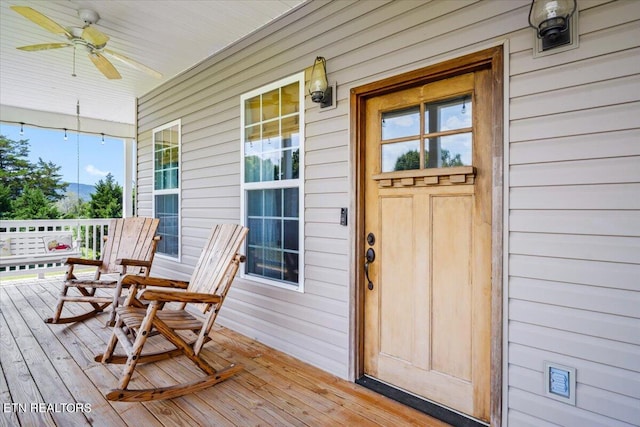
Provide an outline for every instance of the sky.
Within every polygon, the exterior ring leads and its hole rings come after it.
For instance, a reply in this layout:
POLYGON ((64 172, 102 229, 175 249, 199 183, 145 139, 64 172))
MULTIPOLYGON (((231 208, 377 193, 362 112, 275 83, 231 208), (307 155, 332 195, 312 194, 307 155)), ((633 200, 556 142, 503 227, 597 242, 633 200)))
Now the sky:
POLYGON ((122 186, 124 181, 124 154, 123 141, 105 136, 103 144, 101 135, 94 135, 80 134, 78 143, 78 134, 72 130, 67 131, 67 141, 64 140, 64 131, 24 126, 24 134, 20 136, 20 125, 13 125, 0 123, 0 134, 14 141, 25 139, 29 141, 29 161, 37 164, 39 157, 46 162, 51 162, 61 167, 59 172, 62 176, 62 181, 67 182, 95 185, 110 172, 116 181, 122 186))

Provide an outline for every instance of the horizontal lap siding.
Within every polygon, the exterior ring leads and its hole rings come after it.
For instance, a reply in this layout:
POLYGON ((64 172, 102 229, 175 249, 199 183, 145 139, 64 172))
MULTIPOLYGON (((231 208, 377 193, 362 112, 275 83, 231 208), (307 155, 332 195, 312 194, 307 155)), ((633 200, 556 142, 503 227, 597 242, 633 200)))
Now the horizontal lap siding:
POLYGON ((640 62, 640 3, 631 1, 595 4, 578 1, 584 8, 580 14, 580 45, 578 49, 533 59, 530 42, 516 36, 511 46, 509 207, 508 398, 507 419, 511 425, 524 426, 552 425, 627 426, 640 424, 640 62), (575 407, 544 397, 544 361, 575 367, 577 383, 575 407))
POLYGON ((339 225, 340 207, 353 206, 349 113, 349 89, 449 59, 508 40, 508 124, 508 231, 508 312, 507 375, 508 407, 504 418, 513 425, 628 425, 638 398, 640 349, 632 333, 639 328, 640 180, 640 24, 640 1, 580 1, 580 48, 537 58, 532 55, 533 33, 526 25, 530 0, 508 1, 435 0, 430 2, 369 0, 365 1, 311 1, 139 99, 139 138, 138 188, 140 214, 151 214, 151 129, 178 118, 182 119, 182 266, 159 258, 153 272, 186 275, 198 259, 206 228, 215 221, 240 221, 240 95, 309 67, 316 55, 326 56, 330 82, 337 82, 337 108, 321 111, 306 98, 305 204, 305 294, 237 280, 222 313, 223 324, 345 378, 350 376, 350 299, 353 294, 350 228, 339 225), (544 397, 542 367, 544 359, 578 368, 578 395, 576 408, 544 397))
POLYGON ((349 377, 350 354, 349 323, 351 286, 349 228, 339 225, 340 208, 352 205, 349 135, 349 88, 435 62, 438 55, 448 55, 450 49, 472 49, 473 45, 503 34, 521 26, 515 19, 524 2, 484 4, 459 1, 414 2, 368 1, 312 2, 274 24, 270 31, 260 31, 139 99, 139 133, 140 173, 141 213, 151 213, 151 129, 179 117, 182 121, 182 245, 183 263, 180 267, 158 256, 153 274, 184 275, 197 260, 205 229, 214 221, 240 221, 240 191, 239 98, 241 94, 309 67, 317 53, 327 57, 330 80, 338 82, 337 108, 321 112, 308 98, 306 103, 305 202, 305 293, 301 294, 240 280, 236 281, 222 315, 224 324, 340 376, 349 377), (501 22, 503 13, 508 18, 509 28, 495 28, 489 32, 476 21, 501 22), (460 37, 442 36, 453 29, 460 31, 460 37), (315 25, 322 21, 322 30, 315 25))

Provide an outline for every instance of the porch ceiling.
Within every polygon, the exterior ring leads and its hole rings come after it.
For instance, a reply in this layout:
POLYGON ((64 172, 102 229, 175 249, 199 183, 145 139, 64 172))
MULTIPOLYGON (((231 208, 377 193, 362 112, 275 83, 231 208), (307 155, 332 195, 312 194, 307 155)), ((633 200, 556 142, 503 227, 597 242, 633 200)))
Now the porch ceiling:
POLYGON ((0 4, 0 101, 2 122, 15 121, 50 126, 52 114, 74 116, 79 100, 81 117, 132 125, 135 120, 135 99, 259 28, 303 2, 304 0, 173 0, 138 1, 128 0, 62 0, 50 1, 2 0, 0 4), (82 49, 76 49, 76 77, 72 77, 74 49, 68 48, 28 52, 17 50, 17 46, 66 41, 65 36, 51 33, 10 9, 14 5, 30 6, 65 27, 82 26, 77 10, 89 8, 99 13, 100 19, 94 27, 110 37, 108 48, 159 71, 164 77, 157 79, 115 60, 111 61, 123 77, 119 80, 108 80, 94 66, 82 49), (47 123, 36 123, 43 116, 49 116, 47 123), (26 117, 25 111, 38 112, 26 117))

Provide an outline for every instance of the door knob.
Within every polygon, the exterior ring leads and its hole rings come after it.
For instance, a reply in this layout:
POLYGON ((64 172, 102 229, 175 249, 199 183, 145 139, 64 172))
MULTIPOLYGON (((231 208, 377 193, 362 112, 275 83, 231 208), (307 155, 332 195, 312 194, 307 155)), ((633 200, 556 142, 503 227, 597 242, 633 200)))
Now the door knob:
POLYGON ((366 261, 364 266, 366 279, 368 284, 367 285, 367 286, 369 290, 373 290, 374 286, 372 282, 369 277, 369 267, 371 263, 375 260, 375 252, 373 248, 369 248, 366 252, 365 257, 366 261))

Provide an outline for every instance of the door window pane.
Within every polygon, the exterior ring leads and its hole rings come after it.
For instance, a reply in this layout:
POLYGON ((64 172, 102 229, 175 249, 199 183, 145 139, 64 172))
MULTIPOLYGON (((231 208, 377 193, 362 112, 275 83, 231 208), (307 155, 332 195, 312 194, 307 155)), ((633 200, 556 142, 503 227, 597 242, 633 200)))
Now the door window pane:
POLYGON ((394 143, 382 144, 382 172, 389 172, 403 170, 420 169, 420 140, 412 141, 394 143))
POLYGON ((447 167, 466 166, 472 164, 472 134, 469 132, 458 134, 433 138, 429 138, 425 156, 425 168, 438 168, 447 167))
POLYGON ((472 127, 472 100, 469 94, 464 96, 437 102, 425 104, 425 111, 424 115, 425 125, 425 133, 431 133, 442 132, 468 128, 472 127))
POLYGON ((411 108, 388 112, 382 114, 382 122, 381 126, 382 130, 382 140, 386 140, 412 136, 420 134, 420 110, 419 106, 411 107, 411 108))

